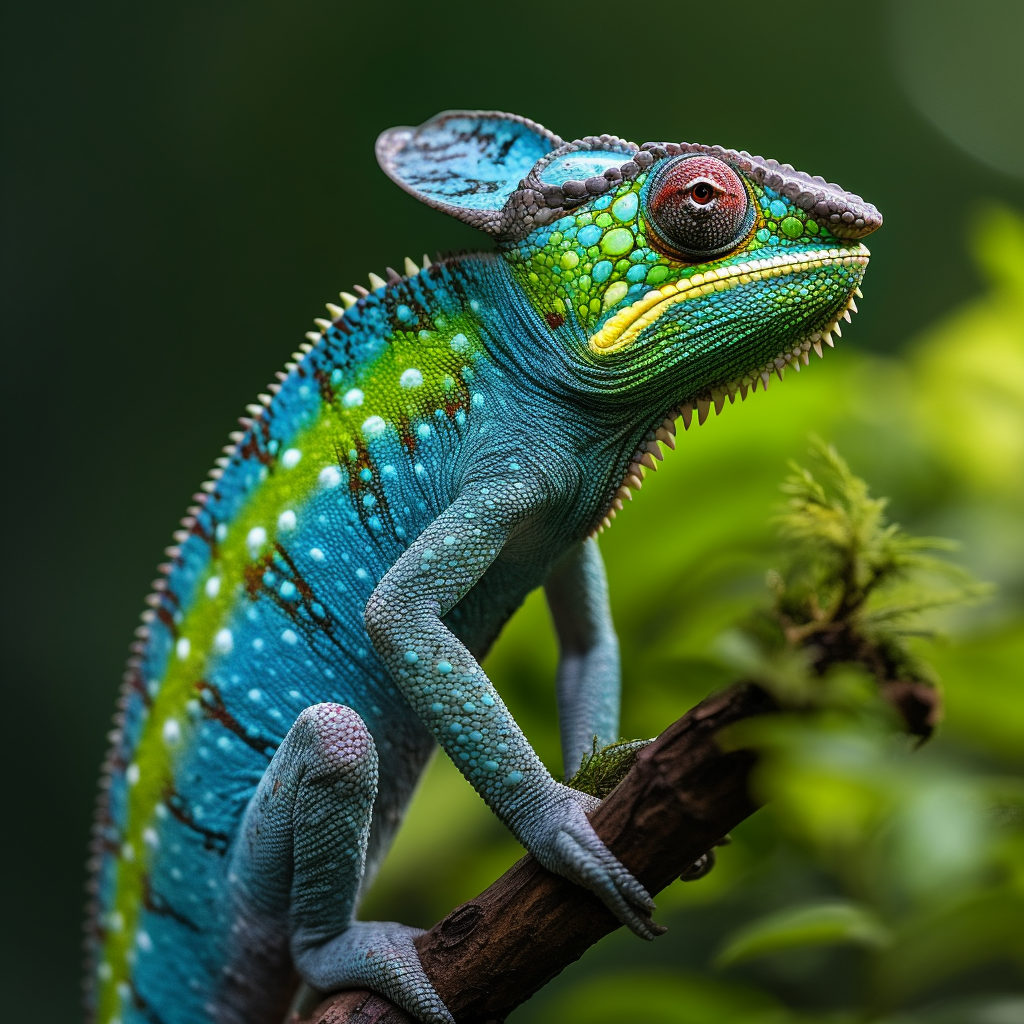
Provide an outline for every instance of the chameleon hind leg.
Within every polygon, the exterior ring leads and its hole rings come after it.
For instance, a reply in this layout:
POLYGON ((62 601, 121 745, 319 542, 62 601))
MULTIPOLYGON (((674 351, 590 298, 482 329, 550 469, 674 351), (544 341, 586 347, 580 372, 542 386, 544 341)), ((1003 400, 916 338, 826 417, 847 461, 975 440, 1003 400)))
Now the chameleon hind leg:
POLYGON ((326 992, 345 987, 366 987, 379 992, 420 1019, 435 1024, 453 1024, 452 1018, 423 972, 413 941, 422 931, 393 922, 360 922, 353 920, 363 875, 378 774, 377 752, 370 733, 356 712, 341 705, 324 703, 303 710, 276 753, 248 807, 231 862, 230 875, 235 916, 233 932, 237 942, 226 981, 241 996, 250 989, 252 966, 258 965, 268 944, 262 937, 272 932, 289 937, 291 959, 300 977, 314 990, 326 992))

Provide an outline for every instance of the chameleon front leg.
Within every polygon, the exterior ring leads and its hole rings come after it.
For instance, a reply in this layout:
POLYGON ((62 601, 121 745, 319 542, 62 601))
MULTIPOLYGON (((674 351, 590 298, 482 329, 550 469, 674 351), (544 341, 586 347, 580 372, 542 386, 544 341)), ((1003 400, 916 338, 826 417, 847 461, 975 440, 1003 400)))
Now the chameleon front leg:
POLYGON ((428 1024, 454 1024, 451 1016, 424 973, 412 940, 423 931, 393 922, 355 922, 354 914, 361 886, 378 777, 378 759, 373 739, 359 716, 350 708, 326 702, 303 710, 278 749, 246 811, 230 864, 233 951, 228 959, 217 1017, 223 1024, 249 1024, 266 1019, 268 1008, 260 990, 267 977, 287 977, 290 958, 301 978, 316 991, 326 992, 345 987, 371 987, 428 1024))
POLYGON ((596 540, 590 538, 574 546, 552 571, 545 583, 545 592, 558 638, 560 651, 557 679, 557 696, 564 772, 567 778, 577 770, 583 757, 592 752, 595 738, 600 748, 619 740, 619 724, 621 679, 618 640, 612 623, 604 565, 596 540))
POLYGON ((543 486, 513 473, 503 479, 468 484, 459 498, 420 535, 379 583, 368 601, 364 619, 371 639, 407 700, 485 802, 542 865, 593 891, 635 934, 652 939, 657 932, 648 915, 655 907, 649 895, 598 838, 585 815, 598 801, 553 780, 473 655, 444 624, 441 619, 478 582, 521 525, 544 508, 543 486))

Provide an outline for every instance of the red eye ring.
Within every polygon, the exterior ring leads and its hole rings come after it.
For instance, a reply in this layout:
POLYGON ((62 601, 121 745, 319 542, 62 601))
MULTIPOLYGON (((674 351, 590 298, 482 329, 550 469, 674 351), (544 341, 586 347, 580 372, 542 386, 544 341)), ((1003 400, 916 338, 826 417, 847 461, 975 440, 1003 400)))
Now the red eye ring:
POLYGON ((755 213, 748 191, 740 174, 727 163, 715 157, 702 154, 671 159, 656 169, 646 188, 645 208, 652 235, 669 252, 695 262, 725 252, 736 246, 753 224, 755 213))

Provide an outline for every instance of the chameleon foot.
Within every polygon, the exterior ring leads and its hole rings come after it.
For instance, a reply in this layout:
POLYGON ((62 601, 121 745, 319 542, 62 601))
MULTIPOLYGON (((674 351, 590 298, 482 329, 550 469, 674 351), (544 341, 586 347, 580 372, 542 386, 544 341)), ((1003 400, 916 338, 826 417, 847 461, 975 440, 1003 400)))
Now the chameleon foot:
POLYGON ((311 987, 324 993, 343 988, 366 987, 381 994, 425 1024, 454 1024, 454 1019, 424 973, 413 941, 423 930, 391 922, 354 922, 345 932, 321 945, 296 951, 295 964, 299 973, 311 987))

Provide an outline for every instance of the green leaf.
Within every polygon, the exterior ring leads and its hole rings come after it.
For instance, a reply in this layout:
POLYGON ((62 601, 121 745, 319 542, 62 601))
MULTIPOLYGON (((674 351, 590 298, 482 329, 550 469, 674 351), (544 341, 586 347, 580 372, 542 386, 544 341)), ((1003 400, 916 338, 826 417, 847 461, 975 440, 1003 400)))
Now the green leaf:
POLYGON ((748 923, 733 934, 716 958, 718 966, 728 966, 756 957, 786 949, 846 943, 878 948, 890 943, 890 934, 878 918, 867 909, 849 902, 833 901, 788 908, 765 916, 748 923))

